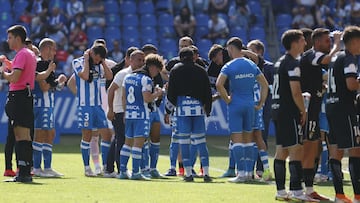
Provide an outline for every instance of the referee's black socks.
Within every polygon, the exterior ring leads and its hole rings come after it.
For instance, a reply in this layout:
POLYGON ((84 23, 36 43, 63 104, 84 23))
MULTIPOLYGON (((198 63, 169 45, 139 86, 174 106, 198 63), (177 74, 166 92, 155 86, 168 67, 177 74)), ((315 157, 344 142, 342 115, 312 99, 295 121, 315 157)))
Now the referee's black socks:
POLYGON ((355 196, 356 195, 360 195, 360 172, 359 174, 360 168, 360 157, 349 157, 349 169, 352 183, 355 196))
POLYGON ((330 168, 333 175, 333 182, 336 194, 344 194, 343 187, 342 174, 342 170, 341 162, 338 160, 334 159, 330 159, 329 162, 330 168))
POLYGON ((23 140, 21 141, 17 141, 16 143, 17 159, 19 170, 19 176, 26 177, 26 176, 30 176, 32 159, 32 143, 31 141, 27 141, 23 140))

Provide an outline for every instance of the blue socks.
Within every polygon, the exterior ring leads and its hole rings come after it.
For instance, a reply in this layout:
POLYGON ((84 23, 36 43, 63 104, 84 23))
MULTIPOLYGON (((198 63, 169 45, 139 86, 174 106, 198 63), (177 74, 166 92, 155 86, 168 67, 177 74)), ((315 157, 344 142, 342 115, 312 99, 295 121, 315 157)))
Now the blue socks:
POLYGON ((131 152, 131 147, 125 144, 124 144, 120 152, 120 171, 122 172, 126 172, 127 170, 127 165, 131 152))
POLYGON ((89 162, 90 156, 89 157, 90 149, 90 142, 87 142, 83 140, 81 140, 81 145, 80 145, 82 156, 84 166, 89 166, 89 162))
POLYGON ((44 165, 44 169, 47 169, 51 168, 52 156, 52 148, 53 146, 51 144, 45 143, 43 145, 43 149, 44 165))
POLYGON ((42 143, 37 142, 33 142, 32 144, 33 150, 33 166, 35 169, 39 169, 41 168, 42 154, 43 148, 42 143))
POLYGON ((150 157, 150 167, 151 169, 155 169, 157 166, 158 159, 159 155, 160 146, 160 142, 155 143, 151 142, 150 143, 149 153, 150 157))
POLYGON ((102 139, 101 143, 101 147, 102 159, 102 163, 104 167, 107 163, 107 159, 111 143, 112 142, 107 141, 103 141, 102 139))

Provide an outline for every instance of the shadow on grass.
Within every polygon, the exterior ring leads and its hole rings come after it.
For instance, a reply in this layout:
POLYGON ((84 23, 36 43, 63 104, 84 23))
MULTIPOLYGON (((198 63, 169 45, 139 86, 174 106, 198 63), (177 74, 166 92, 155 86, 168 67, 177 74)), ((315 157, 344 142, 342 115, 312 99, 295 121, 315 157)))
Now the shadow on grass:
MULTIPOLYGON (((210 157, 228 157, 228 153, 229 137, 227 136, 206 136, 210 157)), ((81 135, 61 135, 60 143, 54 145, 53 152, 56 153, 80 153, 80 149, 81 135)), ((160 151, 159 155, 169 156, 169 148, 171 137, 168 135, 161 135, 161 140, 160 151)), ((268 141, 269 151, 269 156, 273 156, 275 148, 275 137, 269 137, 268 141)), ((4 151, 4 144, 0 144, 0 151, 4 151)))
POLYGON ((31 182, 14 182, 12 178, 8 179, 6 179, 2 181, 6 184, 17 184, 32 185, 37 185, 42 186, 40 185, 45 185, 45 183, 41 183, 37 182, 34 180, 31 182))

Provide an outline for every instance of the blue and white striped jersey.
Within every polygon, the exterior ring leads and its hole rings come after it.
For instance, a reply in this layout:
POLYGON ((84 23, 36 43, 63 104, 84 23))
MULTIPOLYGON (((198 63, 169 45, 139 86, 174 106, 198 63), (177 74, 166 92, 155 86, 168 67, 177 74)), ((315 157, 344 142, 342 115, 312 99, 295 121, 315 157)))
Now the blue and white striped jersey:
POLYGON ((78 106, 99 106, 102 104, 101 95, 101 77, 104 73, 102 65, 94 65, 94 69, 93 78, 91 82, 87 81, 84 80, 79 77, 78 74, 83 68, 84 64, 84 57, 79 57, 81 58, 74 59, 72 63, 76 78, 77 94, 78 102, 78 106))
POLYGON ((152 86, 152 81, 150 77, 140 73, 134 73, 130 74, 125 77, 122 85, 125 89, 126 97, 126 101, 125 118, 128 119, 149 119, 150 110, 148 107, 148 103, 145 103, 142 93, 145 92, 152 92, 153 84, 152 86))
POLYGON ((189 96, 178 96, 177 98, 177 102, 175 115, 178 116, 199 116, 204 115, 204 112, 203 105, 199 100, 189 96))
POLYGON ((34 99, 34 107, 54 107, 54 91, 52 90, 46 91, 44 92, 42 91, 38 82, 35 82, 35 87, 33 91, 34 99))

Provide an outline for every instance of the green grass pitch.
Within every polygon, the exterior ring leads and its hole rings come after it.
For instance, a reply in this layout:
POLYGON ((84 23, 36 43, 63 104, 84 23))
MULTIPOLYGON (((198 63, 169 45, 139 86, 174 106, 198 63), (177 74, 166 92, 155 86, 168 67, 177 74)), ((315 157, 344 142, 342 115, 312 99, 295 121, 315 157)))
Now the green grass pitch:
MULTIPOLYGON (((74 202, 85 202, 89 203, 102 202, 164 202, 168 203, 173 202, 192 202, 196 203, 205 202, 275 202, 274 197, 276 189, 274 181, 268 183, 258 182, 236 184, 227 182, 227 179, 218 178, 226 169, 228 165, 228 152, 227 148, 229 138, 212 136, 207 138, 210 157, 210 174, 215 180, 211 183, 204 183, 201 178, 196 178, 194 183, 184 183, 180 177, 172 177, 168 179, 145 181, 139 181, 112 179, 97 177, 93 178, 85 177, 80 151, 80 136, 62 136, 60 144, 54 145, 53 154, 53 168, 66 175, 61 178, 34 178, 34 183, 30 184, 12 183, 0 182, 0 202, 8 203, 13 202, 59 202, 63 203, 74 202)), ((160 156, 158 166, 160 172, 165 173, 169 166, 168 148, 170 139, 169 136, 161 136, 161 143, 160 156)), ((334 199, 334 190, 331 182, 313 186, 317 192, 334 199)), ((345 172, 344 190, 346 194, 352 197, 353 193, 348 173, 345 172)), ((2 164, 0 168, 1 174, 4 170, 4 145, 0 145, 0 161, 2 164)), ((269 138, 269 154, 272 158, 274 154, 274 138, 269 138)), ((198 171, 199 167, 198 159, 194 170, 198 171)), ((271 157, 270 164, 272 169, 273 160, 271 157)), ((131 160, 128 167, 131 171, 131 160)), ((3 180, 8 179, 3 176, 3 180)))

